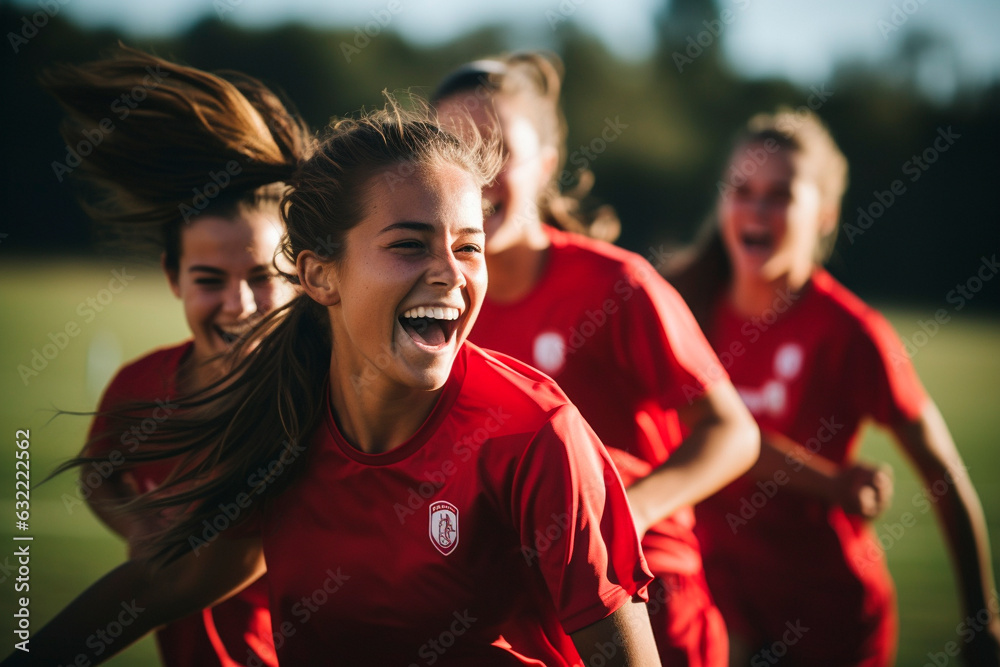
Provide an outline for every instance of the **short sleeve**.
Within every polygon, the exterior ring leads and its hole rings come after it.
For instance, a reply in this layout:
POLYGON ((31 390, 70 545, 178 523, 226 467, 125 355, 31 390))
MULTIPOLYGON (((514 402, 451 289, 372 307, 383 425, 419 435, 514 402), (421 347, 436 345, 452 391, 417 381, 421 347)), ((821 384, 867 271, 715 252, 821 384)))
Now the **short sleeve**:
POLYGON ((684 300, 675 289, 646 263, 636 263, 630 270, 621 294, 620 326, 614 333, 618 367, 630 369, 638 383, 652 396, 659 397, 662 409, 673 409, 693 403, 717 382, 729 379, 726 372, 684 300))
POLYGON ((511 498, 513 516, 525 557, 540 569, 561 623, 568 634, 574 632, 608 616, 636 595, 646 600, 646 587, 652 578, 645 563, 622 484, 605 449, 574 406, 565 405, 553 412, 549 421, 536 433, 517 464, 511 498))
MULTIPOLYGON (((89 430, 85 453, 90 456, 111 456, 117 450, 124 454, 135 452, 155 429, 157 424, 171 415, 176 406, 171 400, 173 379, 179 362, 190 345, 182 345, 151 354, 123 367, 118 371, 105 390, 89 430)), ((140 464, 124 464, 135 477, 141 490, 148 490, 162 482, 175 464, 164 459, 140 464)), ((116 468, 114 475, 126 468, 116 468)))
POLYGON ((119 371, 108 385, 103 394, 97 409, 97 413, 91 423, 88 433, 86 453, 91 456, 100 456, 108 453, 118 445, 121 432, 120 424, 116 427, 115 423, 107 413, 128 400, 123 372, 119 371))
POLYGON ((879 423, 886 425, 916 419, 927 404, 928 398, 905 348, 897 335, 885 318, 873 310, 869 310, 858 332, 856 344, 851 346, 857 352, 851 365, 856 379, 852 386, 865 388, 858 395, 861 400, 859 412, 870 416, 879 423))

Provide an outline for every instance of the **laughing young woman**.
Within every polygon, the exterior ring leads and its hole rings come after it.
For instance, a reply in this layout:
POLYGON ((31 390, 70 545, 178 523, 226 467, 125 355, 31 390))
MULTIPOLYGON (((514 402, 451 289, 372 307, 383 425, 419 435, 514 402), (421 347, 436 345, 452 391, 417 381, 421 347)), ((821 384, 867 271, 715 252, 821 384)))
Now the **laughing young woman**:
POLYGON ((180 443, 155 457, 190 451, 194 462, 144 500, 148 509, 175 507, 173 527, 155 540, 163 566, 132 560, 96 583, 34 638, 48 660, 69 660, 85 650, 93 619, 114 616, 126 597, 145 609, 120 642, 121 646, 163 622, 237 592, 267 567, 277 651, 281 664, 575 665, 584 664, 650 665, 658 662, 643 600, 649 580, 623 489, 601 444, 562 392, 550 380, 514 360, 486 353, 466 341, 486 290, 481 193, 497 171, 496 153, 462 143, 425 117, 392 110, 341 123, 296 176, 282 208, 288 236, 284 251, 305 294, 267 320, 245 343, 247 357, 226 381, 185 402, 188 417, 167 422, 153 437, 160 443, 180 443), (207 530, 227 510, 249 519, 213 538, 207 530))
POLYGON ((965 615, 976 619, 982 630, 966 640, 961 652, 969 665, 1000 665, 1000 628, 985 522, 979 500, 942 416, 922 386, 895 333, 883 317, 838 283, 822 266, 836 236, 841 201, 847 182, 847 162, 826 128, 814 114, 785 111, 752 117, 734 146, 726 170, 737 174, 746 163, 755 165, 719 197, 716 218, 703 244, 673 276, 718 351, 733 351, 729 373, 762 429, 762 458, 752 470, 698 507, 698 533, 703 543, 708 580, 730 627, 734 665, 764 661, 759 652, 781 643, 791 664, 878 667, 894 664, 896 640, 896 598, 883 553, 868 521, 887 509, 893 482, 884 469, 856 460, 859 437, 868 419, 885 426, 917 469, 926 488, 935 490, 935 506, 954 560, 965 615), (750 519, 742 515, 741 506, 762 492, 767 484, 775 491, 750 519), (751 163, 749 155, 766 155, 764 163, 751 163))

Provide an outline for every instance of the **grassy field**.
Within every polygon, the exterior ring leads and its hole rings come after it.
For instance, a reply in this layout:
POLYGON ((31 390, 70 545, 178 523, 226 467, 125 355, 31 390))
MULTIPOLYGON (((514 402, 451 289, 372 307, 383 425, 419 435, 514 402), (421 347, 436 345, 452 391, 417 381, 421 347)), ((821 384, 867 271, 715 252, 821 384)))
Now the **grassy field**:
MULTIPOLYGON (((17 598, 25 593, 15 593, 16 563, 13 554, 14 435, 17 429, 30 429, 31 477, 35 485, 59 462, 78 451, 89 421, 82 417, 61 417, 49 423, 53 409, 92 410, 105 383, 120 364, 155 347, 176 342, 186 337, 180 306, 171 296, 158 269, 118 262, 20 261, 5 257, 0 267, 0 312, 7 313, 0 333, 0 367, 4 399, 0 409, 4 445, 0 459, 0 506, 9 512, 0 525, 0 577, 0 655, 11 651, 17 598), (117 294, 108 289, 114 270, 130 280, 117 294), (37 374, 26 373, 37 349, 37 374)), ((913 361, 948 422, 982 500, 990 525, 993 553, 1000 553, 1000 467, 993 449, 1000 427, 1000 320, 971 318, 954 312, 953 319, 916 352, 913 361)), ((900 605, 900 665, 924 665, 928 654, 943 651, 947 642, 959 642, 959 615, 952 572, 933 513, 921 513, 912 500, 921 487, 887 438, 870 428, 863 445, 863 458, 889 462, 896 471, 896 504, 874 524, 879 534, 886 535, 887 555, 897 585, 900 605), (916 515, 916 524, 894 533, 893 526, 906 511, 916 515)), ((63 475, 32 491, 30 529, 22 535, 31 535, 30 609, 31 629, 38 628, 91 582, 123 559, 123 545, 98 523, 85 508, 66 500, 76 498, 73 475, 63 475)), ((887 312, 900 334, 909 340, 943 303, 923 310, 887 312)), ((156 664, 155 648, 149 638, 106 664, 122 666, 156 664)))

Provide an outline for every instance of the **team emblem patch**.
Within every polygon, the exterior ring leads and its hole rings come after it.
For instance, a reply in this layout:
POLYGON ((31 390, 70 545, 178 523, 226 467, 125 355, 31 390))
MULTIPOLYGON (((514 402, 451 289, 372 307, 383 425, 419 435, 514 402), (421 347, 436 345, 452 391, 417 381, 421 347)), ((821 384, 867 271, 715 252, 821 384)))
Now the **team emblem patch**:
POLYGON ((564 367, 566 356, 566 342, 561 334, 549 331, 541 334, 534 340, 533 349, 534 366, 551 376, 555 376, 564 367))
POLYGON ((780 378, 788 380, 794 379, 800 372, 803 366, 804 354, 803 348, 798 343, 784 343, 776 352, 774 360, 774 372, 780 378))
POLYGON ((458 508, 446 501, 436 501, 430 505, 429 536, 432 543, 439 552, 446 556, 454 550, 459 540, 458 508))

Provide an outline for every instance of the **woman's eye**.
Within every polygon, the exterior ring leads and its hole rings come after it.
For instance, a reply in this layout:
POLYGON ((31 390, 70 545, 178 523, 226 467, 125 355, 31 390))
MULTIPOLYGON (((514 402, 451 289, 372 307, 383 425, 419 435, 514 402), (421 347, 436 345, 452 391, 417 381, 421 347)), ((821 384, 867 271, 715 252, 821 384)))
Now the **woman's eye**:
POLYGON ((411 240, 407 241, 403 241, 391 244, 390 248, 394 249, 405 250, 418 250, 423 248, 423 244, 418 241, 411 240))
POLYGON ((259 275, 253 276, 248 279, 248 283, 255 285, 259 285, 268 283, 276 277, 274 274, 261 274, 259 275))
POLYGON ((216 278, 209 278, 196 278, 194 281, 195 284, 200 286, 212 288, 217 288, 223 286, 223 280, 216 278))
POLYGON ((779 203, 783 203, 788 202, 791 198, 791 192, 787 191, 778 191, 770 194, 769 198, 772 202, 779 203))
POLYGON ((473 244, 467 244, 458 248, 458 252, 471 253, 481 253, 482 249, 479 245, 473 244))

